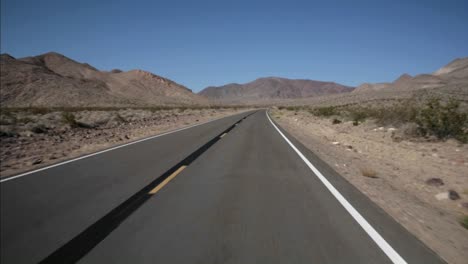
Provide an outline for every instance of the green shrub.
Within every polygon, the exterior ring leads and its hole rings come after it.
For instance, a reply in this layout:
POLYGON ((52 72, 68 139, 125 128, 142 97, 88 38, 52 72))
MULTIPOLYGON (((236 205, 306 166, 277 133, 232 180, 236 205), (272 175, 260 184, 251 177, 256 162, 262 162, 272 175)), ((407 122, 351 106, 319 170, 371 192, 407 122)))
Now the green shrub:
POLYGON ((418 113, 418 109, 414 105, 414 101, 413 103, 409 102, 405 102, 405 103, 385 108, 380 108, 376 109, 371 113, 372 117, 376 119, 376 122, 382 125, 387 125, 391 124, 393 125, 397 125, 410 122, 415 122, 418 113))
POLYGON ((315 108, 309 111, 314 115, 317 116, 328 117, 339 114, 339 112, 337 108, 333 106, 328 106, 330 107, 321 107, 315 108))
POLYGON ((367 118, 372 117, 372 110, 368 108, 358 107, 356 108, 352 108, 348 110, 349 115, 352 121, 353 121, 353 125, 357 125, 362 122, 366 120, 367 118))
POLYGON ((299 110, 299 107, 289 106, 285 108, 287 109, 285 110, 291 111, 295 111, 299 110))
POLYGON ((466 132, 468 119, 467 113, 461 111, 459 102, 455 100, 450 100, 446 103, 442 103, 439 99, 435 98, 428 101, 425 107, 420 110, 416 117, 416 123, 421 134, 425 136, 429 135, 433 135, 440 139, 454 138, 466 143, 468 139, 467 130, 466 132))
POLYGON ((463 216, 460 221, 460 224, 466 229, 468 229, 468 216, 463 216))
MULTIPOLYGON (((338 116, 350 120, 356 126, 368 119, 374 119, 378 124, 385 125, 400 125, 408 123, 416 124, 417 128, 417 134, 421 136, 435 136, 440 139, 454 138, 464 143, 468 143, 468 113, 460 108, 460 102, 452 99, 444 102, 437 98, 430 99, 424 102, 413 98, 407 100, 403 100, 395 104, 388 106, 368 106, 344 105, 339 108, 331 106, 327 107, 320 107, 309 110, 314 115, 323 117, 338 116)), ((337 124, 340 120, 335 118, 331 124, 337 124)))
POLYGON ((63 123, 70 125, 73 128, 75 128, 79 126, 74 114, 70 112, 62 112, 62 119, 63 123))

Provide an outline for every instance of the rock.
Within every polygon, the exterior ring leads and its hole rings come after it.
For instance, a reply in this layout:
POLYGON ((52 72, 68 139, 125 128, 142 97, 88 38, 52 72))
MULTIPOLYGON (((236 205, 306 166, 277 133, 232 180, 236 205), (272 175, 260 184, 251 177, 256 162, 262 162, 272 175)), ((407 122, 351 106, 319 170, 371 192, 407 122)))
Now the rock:
POLYGON ((332 142, 333 145, 339 145, 341 143, 339 142, 332 142))
POLYGON ((468 202, 463 202, 465 203, 461 203, 460 206, 464 208, 468 209, 468 202))
POLYGON ((456 200, 460 199, 460 198, 459 194, 455 191, 453 190, 449 190, 448 195, 451 200, 456 200))
POLYGON ((435 195, 435 198, 440 201, 443 200, 449 199, 449 193, 447 192, 441 192, 443 193, 439 193, 435 195))
POLYGON ((34 165, 36 165, 42 163, 42 159, 38 158, 34 160, 33 160, 31 164, 34 165))
POLYGON ((125 135, 125 139, 129 139, 131 138, 127 135, 125 135))
POLYGON ((442 179, 438 178, 431 178, 427 180, 426 179, 426 184, 429 184, 427 185, 438 187, 444 185, 444 183, 442 179))
POLYGON ((398 129, 391 127, 393 128, 388 128, 388 130, 387 131, 393 132, 391 131, 395 131, 398 129))

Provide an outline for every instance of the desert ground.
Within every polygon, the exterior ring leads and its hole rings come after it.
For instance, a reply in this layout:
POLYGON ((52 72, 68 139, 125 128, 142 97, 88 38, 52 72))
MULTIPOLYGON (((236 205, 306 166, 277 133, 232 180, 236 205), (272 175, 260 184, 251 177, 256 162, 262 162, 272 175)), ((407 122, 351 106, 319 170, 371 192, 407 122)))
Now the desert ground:
POLYGON ((371 119, 356 123, 345 118, 332 116, 328 117, 318 116, 306 109, 286 108, 279 108, 270 111, 271 116, 287 131, 315 153, 407 229, 448 262, 458 264, 467 263, 468 255, 468 230, 463 225, 463 217, 468 214, 468 146, 454 139, 440 140, 432 138, 411 137, 408 132, 408 123, 397 126, 380 124, 371 119))
POLYGON ((182 107, 170 109, 134 109, 130 108, 114 109, 60 109, 56 110, 36 108, 26 109, 2 109, 0 116, 0 171, 1 177, 12 175, 46 166, 51 164, 143 138, 191 125, 197 124, 246 110, 238 108, 188 108, 182 107))

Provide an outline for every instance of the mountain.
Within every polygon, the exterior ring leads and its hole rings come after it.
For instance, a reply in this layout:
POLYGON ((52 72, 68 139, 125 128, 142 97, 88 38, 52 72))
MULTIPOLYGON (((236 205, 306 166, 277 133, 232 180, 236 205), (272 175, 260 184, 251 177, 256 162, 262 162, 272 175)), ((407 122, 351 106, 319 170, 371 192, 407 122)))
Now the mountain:
POLYGON ((383 90, 387 88, 392 84, 390 83, 364 83, 355 88, 353 92, 367 92, 378 91, 383 90))
POLYGON ((468 77, 468 57, 464 57, 466 58, 458 58, 453 61, 452 62, 433 73, 432 75, 437 76, 439 76, 446 79, 448 78, 463 79, 467 79, 468 77))
POLYGON ((0 58, 1 73, 0 82, 1 86, 0 101, 1 106, 14 107, 39 106, 49 107, 58 106, 74 107, 79 106, 140 106, 161 105, 194 104, 207 103, 206 99, 193 93, 187 88, 170 80, 142 70, 133 70, 125 72, 119 70, 101 71, 85 63, 80 63, 55 52, 51 52, 42 55, 17 59, 7 54, 2 54, 0 58))
POLYGON ((258 102, 262 102, 278 100, 301 98, 332 94, 351 92, 353 88, 332 82, 326 82, 310 80, 296 80, 274 77, 268 77, 266 78, 260 78, 254 81, 244 84, 229 84, 218 87, 208 87, 197 93, 200 95, 216 101, 233 103, 258 102))
POLYGON ((444 87, 448 85, 455 85, 466 84, 468 81, 468 57, 464 58, 458 58, 431 74, 420 74, 413 77, 407 74, 402 75, 392 83, 366 83, 362 84, 355 89, 352 93, 357 93, 377 91, 391 91, 416 90, 432 88, 444 87))

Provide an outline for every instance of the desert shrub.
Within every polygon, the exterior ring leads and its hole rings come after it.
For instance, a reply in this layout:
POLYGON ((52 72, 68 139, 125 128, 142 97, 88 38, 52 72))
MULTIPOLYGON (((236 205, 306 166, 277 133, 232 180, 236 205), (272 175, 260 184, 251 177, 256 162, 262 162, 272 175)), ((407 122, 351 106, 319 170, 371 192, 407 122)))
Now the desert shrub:
POLYGON ((96 124, 91 124, 77 121, 75 116, 73 113, 66 111, 62 112, 61 111, 62 118, 62 122, 69 125, 73 128, 79 128, 77 127, 84 128, 95 128, 96 126, 96 124))
POLYGON ((373 112, 372 109, 368 108, 361 107, 357 107, 355 108, 351 108, 348 110, 348 114, 353 122, 353 125, 357 125, 360 123, 373 116, 372 113, 373 112))
POLYGON ((149 107, 148 110, 150 110, 152 113, 157 112, 163 110, 164 110, 164 108, 156 106, 152 107, 149 107))
POLYGON ((286 106, 286 110, 291 111, 298 111, 299 109, 299 107, 292 106, 288 106, 287 108, 286 106))
POLYGON ((468 216, 463 216, 460 221, 460 224, 466 229, 468 229, 468 216))
POLYGON ((45 125, 41 124, 37 125, 31 128, 31 130, 32 132, 40 134, 41 133, 46 133, 47 131, 47 127, 45 125))
POLYGON ((187 110, 189 108, 187 107, 179 107, 178 110, 179 113, 181 113, 187 110))
POLYGON ((338 119, 334 118, 332 121, 332 124, 338 124, 342 123, 342 121, 338 119))
POLYGON ((74 114, 70 112, 62 112, 62 119, 63 123, 67 124, 74 128, 77 127, 78 127, 78 123, 74 114))
POLYGON ((279 106, 278 109, 281 110, 285 109, 285 107, 283 106, 279 106))
POLYGON ((0 137, 14 137, 18 134, 16 132, 8 130, 4 130, 0 129, 0 137))
POLYGON ((116 121, 120 123, 125 123, 128 121, 118 113, 116 113, 115 118, 116 121))
POLYGON ((32 107, 27 109, 30 113, 34 114, 38 114, 42 115, 47 113, 51 111, 50 109, 43 107, 32 107))
POLYGON ((405 102, 405 103, 385 108, 379 108, 370 112, 371 116, 376 119, 376 122, 382 125, 389 125, 387 124, 397 125, 406 123, 411 122, 415 122, 418 113, 418 109, 410 102, 405 102))
POLYGON ((333 106, 328 106, 330 107, 321 107, 315 108, 309 111, 314 115, 317 116, 328 117, 339 114, 339 112, 337 108, 333 106))
POLYGON ((17 122, 21 124, 26 124, 34 121, 33 120, 33 119, 29 117, 25 117, 17 119, 17 122))
POLYGON ((17 119, 15 115, 10 111, 4 111, 2 108, 2 111, 0 115, 0 125, 14 125, 17 123, 17 119))
POLYGON ((426 136, 429 135, 433 135, 440 139, 453 138, 457 139, 465 143, 468 141, 467 128, 468 117, 466 112, 462 112, 460 109, 460 103, 457 101, 452 99, 445 103, 441 103, 440 99, 434 98, 436 99, 430 99, 426 104, 419 112, 416 117, 416 121, 418 128, 422 135, 426 136))

